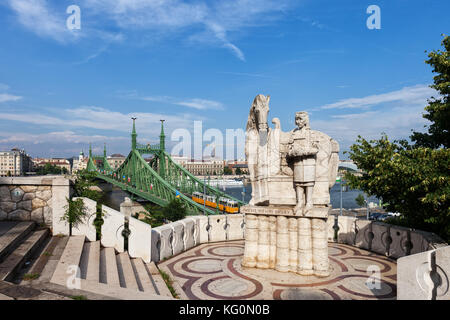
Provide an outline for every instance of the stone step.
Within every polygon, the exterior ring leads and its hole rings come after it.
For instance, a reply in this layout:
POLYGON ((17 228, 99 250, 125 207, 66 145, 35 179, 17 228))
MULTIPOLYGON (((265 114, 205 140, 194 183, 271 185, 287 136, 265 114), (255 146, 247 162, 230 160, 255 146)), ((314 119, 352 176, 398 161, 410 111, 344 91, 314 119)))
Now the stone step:
POLYGON ((128 252, 124 252, 119 254, 116 256, 118 270, 119 272, 119 278, 121 283, 121 287, 138 291, 139 289, 136 279, 136 277, 129 257, 128 252))
POLYGON ((97 283, 90 281, 82 279, 81 282, 81 290, 96 294, 97 294, 123 300, 170 300, 175 299, 171 296, 163 296, 147 292, 138 291, 138 290, 120 287, 110 285, 98 282, 97 283))
POLYGON ((32 222, 22 222, 18 223, 10 222, 1 223, 4 227, 9 229, 0 236, 0 263, 21 243, 23 239, 27 237, 34 228, 36 223, 32 222))
POLYGON ((149 273, 143 261, 139 258, 135 259, 132 259, 131 261, 136 273, 136 278, 141 291, 157 294, 155 286, 149 273))
POLYGON ((106 281, 100 281, 107 284, 111 286, 115 286, 120 287, 119 273, 117 263, 115 249, 113 248, 103 248, 102 251, 104 258, 104 262, 101 262, 101 265, 103 265, 102 270, 104 270, 104 280, 106 281))
POLYGON ((173 297, 164 280, 159 272, 159 271, 154 262, 151 262, 146 264, 146 266, 155 284, 157 290, 157 294, 168 297, 173 298, 173 297))
POLYGON ((92 242, 88 242, 89 247, 89 255, 87 271, 87 275, 86 279, 89 280, 99 282, 100 268, 100 241, 94 241, 92 242))
POLYGON ((12 281, 15 275, 20 269, 24 264, 42 244, 49 235, 49 229, 44 229, 35 231, 18 246, 0 265, 0 280, 7 281, 12 281))
POLYGON ((85 240, 85 236, 70 236, 66 246, 59 260, 55 271, 50 282, 62 285, 66 285, 67 278, 71 276, 70 273, 67 273, 69 267, 74 266, 78 267, 79 266, 85 240))

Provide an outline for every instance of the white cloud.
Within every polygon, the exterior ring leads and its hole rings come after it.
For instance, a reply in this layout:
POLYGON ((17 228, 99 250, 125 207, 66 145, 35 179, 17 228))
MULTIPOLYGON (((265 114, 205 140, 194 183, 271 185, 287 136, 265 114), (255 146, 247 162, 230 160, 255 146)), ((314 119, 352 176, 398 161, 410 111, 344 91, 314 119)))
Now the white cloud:
POLYGON ((46 0, 8 0, 8 3, 11 8, 17 15, 19 22, 28 29, 43 37, 48 37, 61 42, 67 41, 70 36, 76 35, 79 33, 69 31, 66 27, 66 22, 63 15, 56 15, 51 8, 46 0))
POLYGON ((83 24, 81 30, 71 31, 66 28, 66 20, 68 16, 64 11, 59 12, 52 6, 48 0, 6 0, 9 7, 16 13, 18 20, 23 26, 42 37, 50 38, 62 43, 75 40, 84 37, 100 38, 107 42, 124 40, 123 32, 154 31, 153 38, 170 33, 176 33, 180 34, 189 41, 204 43, 220 46, 227 49, 240 60, 245 61, 245 56, 241 49, 231 40, 230 33, 237 33, 246 28, 267 25, 279 19, 286 9, 295 5, 295 1, 289 0, 227 0, 217 1, 201 0, 193 1, 171 0, 84 0, 80 3, 83 24), (106 30, 119 29, 120 33, 114 34, 106 30))
POLYGON ((5 91, 9 89, 10 87, 8 85, 1 83, 0 84, 0 91, 5 91))
POLYGON ((16 101, 22 99, 22 97, 21 96, 17 96, 5 93, 1 94, 0 95, 0 103, 11 101, 16 101))
MULTIPOLYGON (((166 103, 183 106, 200 110, 223 110, 224 108, 222 103, 216 101, 197 98, 191 99, 181 100, 173 97, 167 96, 147 96, 139 99, 146 101, 161 102, 166 103)), ((136 97, 136 94, 134 94, 129 97, 136 97)))
POLYGON ((359 134, 366 139, 379 139, 382 133, 386 133, 391 140, 400 139, 407 139, 411 134, 411 130, 420 131, 424 130, 424 126, 430 123, 422 117, 428 98, 438 93, 434 90, 424 85, 417 85, 419 86, 407 87, 400 90, 377 95, 373 95, 362 98, 355 98, 343 100, 321 107, 323 109, 342 109, 346 108, 353 109, 370 109, 368 111, 333 115, 327 120, 314 120, 314 116, 311 117, 311 127, 324 132, 337 140, 341 145, 341 150, 348 149, 349 146, 354 143, 359 134))
POLYGON ((49 143, 77 143, 102 142, 125 141, 130 139, 124 137, 120 137, 100 135, 83 135, 77 134, 72 131, 61 131, 59 132, 53 132, 38 134, 22 133, 12 134, 9 132, 0 132, 0 143, 30 143, 34 144, 49 143))
POLYGON ((352 98, 341 100, 337 102, 321 106, 319 109, 335 109, 358 108, 368 108, 385 103, 397 102, 415 104, 425 104, 426 100, 437 93, 435 90, 425 85, 418 85, 410 87, 406 87, 399 90, 381 94, 368 96, 361 98, 352 98))

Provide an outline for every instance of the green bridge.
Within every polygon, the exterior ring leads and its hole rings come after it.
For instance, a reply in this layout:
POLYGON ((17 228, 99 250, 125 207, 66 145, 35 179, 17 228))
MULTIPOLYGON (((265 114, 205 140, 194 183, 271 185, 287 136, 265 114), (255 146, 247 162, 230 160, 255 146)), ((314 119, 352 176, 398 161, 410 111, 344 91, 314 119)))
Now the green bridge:
POLYGON ((155 145, 145 145, 137 143, 137 135, 135 125, 136 118, 133 118, 133 122, 131 151, 122 165, 115 170, 108 164, 106 153, 106 145, 102 156, 93 155, 90 146, 87 170, 97 173, 97 178, 112 184, 135 196, 149 201, 160 206, 164 206, 175 198, 179 198, 183 203, 190 214, 221 214, 218 208, 215 209, 196 202, 192 200, 191 195, 195 192, 204 192, 208 195, 225 198, 236 201, 240 207, 245 203, 205 183, 196 177, 172 159, 165 149, 164 120, 161 121, 160 143, 155 145), (144 154, 150 154, 154 156, 148 164, 143 157, 144 154))

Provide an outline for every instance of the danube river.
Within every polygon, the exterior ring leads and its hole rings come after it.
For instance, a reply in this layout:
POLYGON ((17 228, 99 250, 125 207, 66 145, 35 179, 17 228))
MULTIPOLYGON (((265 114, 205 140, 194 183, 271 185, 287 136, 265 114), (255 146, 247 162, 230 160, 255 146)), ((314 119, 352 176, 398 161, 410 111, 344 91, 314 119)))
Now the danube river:
MULTIPOLYGON (((115 209, 119 211, 120 203, 124 201, 124 197, 130 197, 127 193, 119 189, 113 188, 113 191, 105 194, 104 199, 106 205, 115 209)), ((244 201, 248 203, 250 201, 251 193, 251 185, 249 184, 243 187, 225 187, 225 191, 221 186, 219 189, 230 195, 241 200, 244 198, 244 201), (245 192, 244 195, 241 193, 245 192)), ((343 209, 354 209, 359 207, 356 203, 355 199, 359 194, 363 194, 363 191, 350 189, 347 191, 342 192, 342 205, 343 209)), ((330 192, 330 196, 331 204, 333 208, 340 208, 340 184, 336 183, 331 189, 330 192)), ((378 200, 374 197, 370 197, 368 202, 373 202, 378 204, 378 200)))

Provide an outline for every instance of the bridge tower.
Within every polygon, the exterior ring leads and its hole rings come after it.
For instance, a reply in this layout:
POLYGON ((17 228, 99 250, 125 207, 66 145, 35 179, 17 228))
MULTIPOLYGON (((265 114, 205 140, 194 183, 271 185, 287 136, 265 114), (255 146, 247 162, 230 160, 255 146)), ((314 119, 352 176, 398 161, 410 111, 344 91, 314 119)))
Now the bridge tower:
POLYGON ((137 135, 135 125, 135 120, 138 119, 134 117, 132 118, 133 122, 133 127, 131 136, 132 138, 132 150, 135 150, 137 145, 137 135))
POLYGON ((159 175, 164 178, 166 177, 166 168, 165 149, 165 142, 164 125, 164 121, 166 120, 160 120, 161 122, 160 142, 159 161, 159 175))

